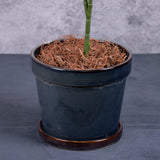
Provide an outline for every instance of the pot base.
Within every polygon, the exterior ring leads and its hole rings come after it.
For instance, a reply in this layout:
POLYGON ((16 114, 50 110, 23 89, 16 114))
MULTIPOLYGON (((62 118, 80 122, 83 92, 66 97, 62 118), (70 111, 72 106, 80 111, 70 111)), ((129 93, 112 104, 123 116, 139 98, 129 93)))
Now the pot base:
POLYGON ((38 127, 40 136, 47 142, 57 147, 64 148, 62 149, 79 150, 88 150, 97 149, 103 147, 104 147, 113 143, 117 142, 121 137, 123 129, 123 127, 121 123, 119 123, 119 126, 117 130, 112 136, 102 139, 97 140, 83 141, 77 141, 65 140, 58 138, 53 137, 49 135, 43 130, 42 121, 40 121, 38 127))

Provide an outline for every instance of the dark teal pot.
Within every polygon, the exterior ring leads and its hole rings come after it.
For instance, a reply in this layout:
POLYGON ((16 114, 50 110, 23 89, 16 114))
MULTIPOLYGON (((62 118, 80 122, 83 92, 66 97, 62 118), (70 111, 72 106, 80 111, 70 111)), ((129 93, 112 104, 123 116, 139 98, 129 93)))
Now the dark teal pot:
POLYGON ((131 69, 132 54, 127 51, 128 59, 123 63, 114 67, 108 68, 107 69, 80 71, 64 69, 57 68, 44 64, 36 59, 35 55, 39 53, 41 47, 38 47, 31 52, 32 60, 32 70, 36 77, 38 90, 39 99, 42 111, 42 116, 41 114, 43 128, 46 133, 51 136, 61 139, 69 140, 74 141, 85 141, 102 139, 113 135, 116 131, 118 127, 119 123, 121 108, 123 97, 126 79, 131 69))

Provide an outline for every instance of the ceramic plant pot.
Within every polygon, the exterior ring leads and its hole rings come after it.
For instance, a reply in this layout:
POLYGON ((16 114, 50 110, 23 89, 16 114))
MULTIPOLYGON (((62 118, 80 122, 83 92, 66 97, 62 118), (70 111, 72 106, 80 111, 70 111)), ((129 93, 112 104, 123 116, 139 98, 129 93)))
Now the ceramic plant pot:
POLYGON ((121 47, 121 49, 125 50, 128 55, 127 60, 123 63, 114 67, 109 68, 105 69, 93 70, 78 70, 80 71, 73 70, 56 68, 52 66, 47 65, 39 61, 36 57, 40 50, 40 46, 31 51, 32 63, 32 70, 36 77, 38 92, 39 100, 41 108, 41 120, 39 124, 39 131, 41 136, 48 142, 56 146, 63 147, 69 149, 76 149, 80 150, 93 149, 105 146, 112 143, 117 141, 121 137, 122 131, 122 124, 119 122, 121 109, 126 79, 129 74, 131 69, 132 55, 125 48, 121 47))

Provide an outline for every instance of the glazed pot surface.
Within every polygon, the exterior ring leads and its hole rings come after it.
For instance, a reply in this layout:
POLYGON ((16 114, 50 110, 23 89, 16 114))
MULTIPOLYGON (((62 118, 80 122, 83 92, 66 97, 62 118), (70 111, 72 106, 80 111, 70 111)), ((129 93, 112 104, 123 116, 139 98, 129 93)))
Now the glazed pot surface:
POLYGON ((39 47, 31 52, 32 58, 32 68, 33 72, 36 76, 39 99, 42 111, 42 123, 44 131, 48 134, 54 137, 69 140, 83 141, 90 140, 95 140, 105 138, 110 136, 115 133, 119 124, 120 113, 122 104, 126 78, 130 72, 131 68, 131 64, 132 58, 131 53, 127 52, 128 58, 124 63, 111 68, 96 70, 79 71, 56 68, 44 64, 36 59, 36 54, 38 54, 40 48, 39 47))

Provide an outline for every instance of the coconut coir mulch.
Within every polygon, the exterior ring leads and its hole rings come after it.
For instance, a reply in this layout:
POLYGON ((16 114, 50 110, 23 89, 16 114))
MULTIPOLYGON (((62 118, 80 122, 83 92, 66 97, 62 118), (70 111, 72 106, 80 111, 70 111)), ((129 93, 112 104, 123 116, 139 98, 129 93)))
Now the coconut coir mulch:
POLYGON ((94 39, 90 39, 90 41, 91 45, 89 53, 87 58, 83 55, 84 45, 84 39, 80 39, 72 36, 68 36, 62 38, 64 39, 54 41, 46 45, 42 45, 41 48, 40 53, 36 56, 38 60, 39 60, 44 63, 55 67, 67 69, 80 70, 90 70, 106 68, 114 66, 124 62, 127 58, 126 50, 121 48, 117 45, 111 42, 107 41, 99 42, 99 40, 94 39))

